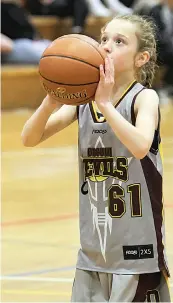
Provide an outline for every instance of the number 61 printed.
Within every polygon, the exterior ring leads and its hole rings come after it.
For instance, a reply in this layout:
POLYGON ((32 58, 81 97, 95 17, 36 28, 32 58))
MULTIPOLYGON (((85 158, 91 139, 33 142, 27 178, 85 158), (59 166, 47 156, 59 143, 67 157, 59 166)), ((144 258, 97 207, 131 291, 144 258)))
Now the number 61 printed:
MULTIPOLYGON (((111 186, 108 191, 109 205, 109 213, 111 217, 116 218, 121 218, 126 212, 126 204, 124 200, 123 199, 125 196, 125 190, 121 186, 116 184, 111 186)), ((137 183, 138 184, 132 184, 127 186, 127 191, 129 194, 130 203, 131 211, 131 216, 134 217, 142 217, 142 212, 141 193, 141 184, 137 183)))

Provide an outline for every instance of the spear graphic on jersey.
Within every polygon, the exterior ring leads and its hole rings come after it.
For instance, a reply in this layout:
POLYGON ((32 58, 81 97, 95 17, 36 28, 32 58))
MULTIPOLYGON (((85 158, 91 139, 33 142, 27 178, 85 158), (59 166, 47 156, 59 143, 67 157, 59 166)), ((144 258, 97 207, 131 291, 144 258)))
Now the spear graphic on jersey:
POLYGON ((112 231, 112 222, 113 218, 109 215, 109 209, 108 205, 109 201, 107 189, 111 187, 115 182, 120 185, 122 184, 122 181, 118 179, 123 178, 125 182, 127 178, 127 167, 130 162, 131 158, 128 160, 120 156, 122 164, 124 160, 125 161, 123 166, 120 166, 119 162, 115 161, 112 156, 112 149, 104 146, 103 142, 100 136, 99 136, 94 147, 89 149, 88 150, 88 157, 83 158, 84 168, 84 177, 87 182, 88 186, 88 194, 91 207, 93 226, 93 233, 97 232, 99 240, 101 252, 106 263, 106 254, 105 256, 106 248, 107 238, 112 231), (118 164, 118 169, 116 168, 118 164))

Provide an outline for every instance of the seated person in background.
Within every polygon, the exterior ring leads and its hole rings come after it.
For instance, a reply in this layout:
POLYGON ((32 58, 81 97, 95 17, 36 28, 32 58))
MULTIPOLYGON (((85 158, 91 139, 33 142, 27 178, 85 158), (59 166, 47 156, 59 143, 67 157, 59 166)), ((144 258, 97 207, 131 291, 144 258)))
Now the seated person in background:
POLYGON ((122 14, 132 14, 133 11, 131 7, 130 8, 132 0, 130 1, 131 0, 126 1, 118 0, 102 0, 107 6, 108 7, 112 10, 113 13, 122 14))
MULTIPOLYGON (((148 13, 148 11, 150 11, 152 7, 158 4, 159 2, 160 4, 160 0, 152 0, 148 1, 144 0, 133 0, 133 2, 132 6, 136 14, 137 13, 139 12, 140 14, 147 15, 148 13)), ((123 1, 125 0, 121 0, 123 1)))
POLYGON ((84 33, 85 21, 88 14, 88 6, 85 0, 22 0, 24 7, 33 15, 51 15, 56 16, 62 18, 69 17, 73 17, 73 25, 71 31, 71 33, 77 33, 75 34, 84 33))
MULTIPOLYGON (((135 2, 135 0, 118 0, 127 7, 132 8, 135 2)), ((142 0, 140 0, 140 1, 141 1, 142 0)))
POLYGON ((128 14, 132 13, 132 9, 123 4, 122 1, 118 0, 86 0, 88 4, 91 15, 92 14, 97 17, 108 17, 115 13, 122 14, 128 14))
POLYGON ((41 39, 33 26, 32 26, 24 9, 16 4, 15 2, 10 2, 2 1, 1 4, 1 64, 38 64, 41 56, 46 47, 52 42, 48 40, 41 39))
POLYGON ((158 65, 163 65, 166 67, 166 71, 164 75, 163 82, 164 87, 167 91, 168 95, 173 96, 173 0, 163 0, 157 4, 153 6, 149 9, 145 9, 145 6, 138 11, 139 14, 144 14, 149 16, 153 18, 157 27, 156 34, 157 34, 158 48, 158 65))
POLYGON ((86 2, 87 2, 90 14, 96 17, 104 17, 102 18, 110 17, 112 14, 111 10, 107 7, 106 6, 104 2, 100 0, 86 0, 86 2))

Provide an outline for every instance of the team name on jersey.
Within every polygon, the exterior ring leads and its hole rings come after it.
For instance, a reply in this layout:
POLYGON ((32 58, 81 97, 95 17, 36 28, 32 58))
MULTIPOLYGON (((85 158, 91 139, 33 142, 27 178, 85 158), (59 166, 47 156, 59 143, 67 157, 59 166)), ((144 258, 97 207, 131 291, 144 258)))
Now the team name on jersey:
POLYGON ((88 148, 88 157, 84 157, 83 159, 84 169, 84 180, 89 179, 93 181, 101 182, 109 177, 115 178, 122 181, 126 182, 128 179, 128 161, 126 157, 115 157, 117 158, 112 157, 112 148, 106 147, 108 148, 88 148))

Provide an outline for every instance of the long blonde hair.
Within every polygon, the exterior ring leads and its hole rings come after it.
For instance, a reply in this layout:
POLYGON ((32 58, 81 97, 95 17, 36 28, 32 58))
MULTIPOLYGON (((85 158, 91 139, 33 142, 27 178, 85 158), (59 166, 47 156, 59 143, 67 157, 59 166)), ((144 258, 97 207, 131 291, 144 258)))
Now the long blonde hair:
MULTIPOLYGON (((137 25, 136 28, 137 28, 136 33, 138 41, 138 50, 139 52, 148 51, 150 55, 150 57, 149 61, 140 68, 137 71, 137 80, 142 84, 149 88, 152 86, 153 78, 154 80, 155 71, 157 66, 156 62, 157 60, 156 39, 156 27, 154 23, 151 19, 134 14, 130 15, 119 15, 115 16, 112 20, 125 20, 137 25)), ((107 26, 108 22, 103 29, 107 26)))

